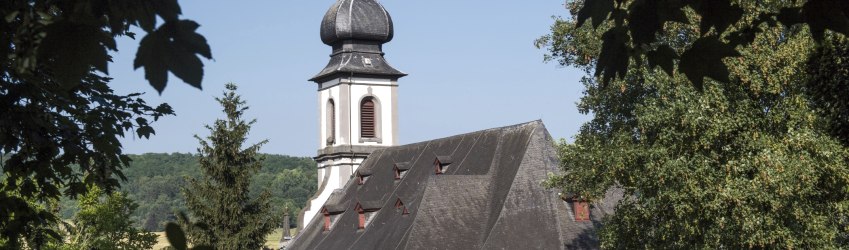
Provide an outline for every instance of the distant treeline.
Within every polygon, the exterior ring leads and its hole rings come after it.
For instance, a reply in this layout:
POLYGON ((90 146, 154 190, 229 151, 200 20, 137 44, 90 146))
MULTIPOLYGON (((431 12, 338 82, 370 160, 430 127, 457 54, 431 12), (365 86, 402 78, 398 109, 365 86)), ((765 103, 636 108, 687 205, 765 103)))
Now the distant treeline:
MULTIPOLYGON (((149 231, 162 231, 165 222, 174 220, 174 213, 180 211, 186 211, 184 201, 180 190, 186 182, 184 177, 201 175, 196 155, 177 153, 168 154, 160 153, 150 153, 139 155, 129 155, 133 160, 130 167, 123 170, 128 182, 122 183, 121 191, 125 193, 139 205, 132 219, 140 226, 149 231)), ((316 164, 310 157, 293 157, 280 155, 264 154, 266 158, 262 169, 254 177, 250 187, 251 196, 256 196, 266 189, 270 192, 273 207, 282 218, 284 208, 288 206, 290 210, 290 224, 294 225, 297 215, 317 189, 316 164)), ((64 198, 61 202, 61 216, 65 219, 71 219, 78 209, 75 201, 64 198)))

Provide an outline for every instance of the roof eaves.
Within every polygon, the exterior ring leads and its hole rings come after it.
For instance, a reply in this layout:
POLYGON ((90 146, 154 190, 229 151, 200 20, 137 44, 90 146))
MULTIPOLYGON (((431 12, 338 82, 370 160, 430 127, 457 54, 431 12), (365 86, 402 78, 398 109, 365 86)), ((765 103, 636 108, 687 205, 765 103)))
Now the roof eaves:
POLYGON ((396 163, 394 164, 396 169, 401 170, 408 170, 410 169, 410 165, 409 162, 399 162, 401 163, 396 163))
POLYGON ((437 161, 438 161, 442 164, 451 164, 452 162, 452 158, 453 157, 445 155, 447 156, 437 156, 437 161))

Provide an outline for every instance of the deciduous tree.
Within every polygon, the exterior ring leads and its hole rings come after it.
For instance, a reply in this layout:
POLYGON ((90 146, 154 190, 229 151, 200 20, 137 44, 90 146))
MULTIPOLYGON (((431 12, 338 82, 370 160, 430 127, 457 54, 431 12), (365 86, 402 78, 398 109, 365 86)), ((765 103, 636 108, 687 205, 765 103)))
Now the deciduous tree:
POLYGON ((146 77, 154 88, 161 92, 166 84, 169 71, 191 85, 200 88, 204 68, 199 57, 211 58, 211 52, 204 37, 196 33, 197 23, 179 18, 181 11, 176 0, 131 0, 123 1, 89 0, 58 1, 44 0, 0 0, 0 117, 0 154, 2 158, 2 180, 0 184, 0 241, 0 247, 21 248, 22 239, 29 238, 27 227, 34 223, 49 224, 58 222, 55 215, 38 210, 33 204, 50 202, 60 197, 62 192, 71 197, 86 193, 86 185, 97 185, 108 191, 117 188, 119 179, 124 179, 121 170, 129 164, 129 158, 123 154, 119 139, 127 131, 145 139, 154 133, 151 123, 161 117, 174 114, 168 105, 151 106, 141 99, 140 94, 116 95, 108 85, 109 52, 118 50, 115 39, 123 36, 136 37, 131 27, 136 27, 145 33, 141 41, 135 63, 135 68, 144 68, 146 77), (158 20, 165 21, 157 27, 158 20))
POLYGON ((119 191, 107 194, 95 186, 92 186, 90 191, 79 199, 80 211, 74 216, 70 240, 66 249, 150 249, 157 243, 157 235, 141 230, 134 224, 130 216, 138 206, 119 191))
POLYGON ((730 72, 723 58, 743 56, 736 49, 752 45, 756 36, 766 30, 780 26, 805 28, 811 32, 811 37, 820 42, 824 41, 827 30, 849 36, 849 2, 842 0, 820 0, 790 1, 779 7, 763 5, 764 9, 747 7, 751 1, 739 0, 585 0, 581 1, 570 1, 569 8, 574 9, 575 25, 581 27, 588 19, 595 29, 602 27, 603 32, 600 50, 593 54, 599 57, 594 72, 604 85, 612 79, 624 77, 631 63, 639 63, 646 59, 649 66, 662 68, 669 76, 678 71, 685 76, 700 90, 706 77, 725 83, 730 82, 730 72), (666 26, 680 24, 692 24, 688 30, 691 43, 689 47, 676 50, 674 42, 662 37, 669 35, 666 26))
MULTIPOLYGON (((829 128, 840 114, 824 109, 833 100, 812 94, 812 80, 826 85, 818 90, 840 87, 838 77, 826 82, 815 80, 829 74, 810 69, 824 69, 820 54, 835 56, 846 54, 837 48, 816 53, 821 48, 813 37, 821 31, 807 26, 787 26, 759 23, 763 15, 806 5, 792 1, 733 1, 734 11, 712 10, 735 17, 730 19, 704 12, 703 8, 728 7, 721 1, 682 1, 704 3, 684 8, 672 16, 644 17, 675 21, 658 23, 659 32, 640 33, 636 13, 647 4, 664 1, 616 1, 617 6, 630 15, 605 20, 606 14, 591 18, 601 31, 578 23, 585 19, 581 12, 602 7, 589 5, 605 1, 567 1, 573 17, 557 20, 550 35, 538 41, 550 51, 549 59, 584 69, 588 75, 581 80, 587 89, 577 108, 593 118, 583 125, 573 144, 562 143, 560 151, 564 174, 551 177, 547 184, 590 199, 601 197, 610 187, 622 187, 627 193, 599 232, 603 248, 709 248, 713 249, 766 248, 790 248, 823 249, 845 247, 846 218, 849 211, 849 154, 844 140, 829 128), (693 75, 668 72, 671 67, 684 68, 684 57, 698 48, 715 48, 715 42, 729 43, 728 35, 751 27, 760 29, 733 51, 719 50, 708 53, 714 61, 694 60, 688 67, 701 70, 725 69, 727 85, 712 76, 702 86, 691 84, 693 75), (651 50, 663 48, 659 53, 681 55, 680 61, 658 63, 648 54, 635 57, 628 54, 637 42, 647 42, 651 50), (610 65, 611 55, 629 61, 623 70, 599 72, 610 65), (628 43, 624 48, 614 40, 628 43), (606 75, 615 71, 618 77, 606 75)), ((842 35, 824 31, 823 43, 841 39, 842 35)), ((828 72, 839 72, 840 60, 828 72)), ((659 4, 650 8, 678 8, 659 4)), ((642 14, 661 13, 653 10, 642 14)))

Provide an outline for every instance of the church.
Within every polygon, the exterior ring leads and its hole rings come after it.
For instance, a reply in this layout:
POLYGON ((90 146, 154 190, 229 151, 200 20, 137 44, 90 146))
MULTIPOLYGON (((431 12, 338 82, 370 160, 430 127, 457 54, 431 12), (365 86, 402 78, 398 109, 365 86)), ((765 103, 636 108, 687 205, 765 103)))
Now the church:
POLYGON ((398 81, 407 74, 392 67, 384 57, 382 45, 393 40, 394 28, 390 14, 375 0, 339 0, 325 13, 320 30, 321 41, 332 48, 329 64, 310 80, 318 84, 319 148, 315 158, 318 168, 318 190, 298 217, 299 232, 285 249, 548 249, 599 248, 595 230, 603 217, 613 212, 617 197, 622 197, 621 191, 610 191, 604 200, 590 203, 544 188, 541 184, 549 174, 559 172, 556 146, 541 120, 405 145, 398 145, 398 81))

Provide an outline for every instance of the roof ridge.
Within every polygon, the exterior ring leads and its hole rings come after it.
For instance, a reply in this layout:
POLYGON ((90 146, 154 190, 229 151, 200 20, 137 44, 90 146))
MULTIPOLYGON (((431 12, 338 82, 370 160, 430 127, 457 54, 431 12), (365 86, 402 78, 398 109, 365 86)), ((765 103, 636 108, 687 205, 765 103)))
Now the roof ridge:
MULTIPOLYGON (((504 201, 509 195, 516 181, 515 179, 519 169, 521 168, 521 165, 528 153, 528 147, 534 138, 534 134, 537 130, 537 126, 528 132, 529 135, 527 139, 524 143, 524 151, 521 155, 521 159, 518 160, 516 170, 513 174, 512 178, 510 178, 512 181, 508 183, 498 183, 494 180, 501 171, 492 172, 489 177, 493 179, 490 183, 490 185, 496 184, 501 185, 509 185, 504 194, 504 197, 500 200, 504 201)), ((491 212, 487 215, 488 219, 484 229, 486 231, 481 242, 482 248, 488 242, 493 231, 500 220, 505 207, 503 202, 496 210, 491 212), (495 216, 495 220, 489 223, 490 216, 495 216)), ((538 126, 542 124, 541 120, 538 120, 519 125, 532 124, 538 126)), ((490 189, 492 190, 488 195, 490 200, 494 200, 492 196, 495 196, 495 189, 490 189)), ((499 147, 496 151, 500 153, 501 147, 503 143, 503 140, 499 140, 499 147)), ((504 136, 503 132, 501 136, 504 136)))
POLYGON ((533 125, 540 126, 544 126, 542 119, 538 119, 532 121, 510 125, 499 127, 475 131, 454 135, 429 140, 394 146, 388 148, 380 149, 378 150, 385 150, 399 147, 403 147, 425 143, 461 137, 479 133, 489 132, 491 131, 511 129, 516 128, 533 125))

